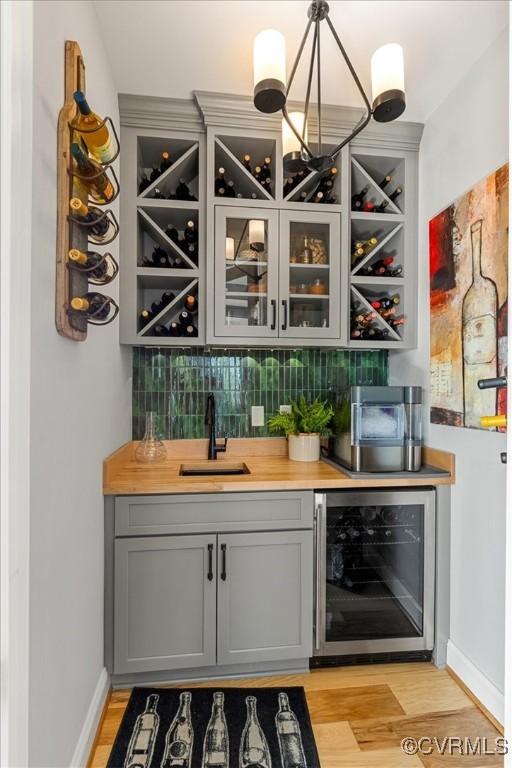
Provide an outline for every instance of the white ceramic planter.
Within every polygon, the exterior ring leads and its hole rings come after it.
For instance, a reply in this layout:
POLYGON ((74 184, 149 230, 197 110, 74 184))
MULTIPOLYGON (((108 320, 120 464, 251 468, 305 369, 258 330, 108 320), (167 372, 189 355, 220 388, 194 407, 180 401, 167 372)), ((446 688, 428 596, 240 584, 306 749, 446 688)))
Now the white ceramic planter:
POLYGON ((295 461, 310 462, 319 460, 320 456, 320 436, 316 433, 311 434, 304 434, 294 435, 292 434, 288 436, 288 445, 289 459, 295 461))

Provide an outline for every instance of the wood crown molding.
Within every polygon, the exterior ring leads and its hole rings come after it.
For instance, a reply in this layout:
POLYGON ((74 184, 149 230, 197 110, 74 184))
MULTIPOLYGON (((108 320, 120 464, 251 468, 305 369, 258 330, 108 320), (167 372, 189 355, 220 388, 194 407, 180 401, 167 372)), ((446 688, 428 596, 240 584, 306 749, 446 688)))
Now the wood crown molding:
MULTIPOLYGON (((194 91, 192 100, 123 94, 119 95, 120 120, 122 126, 171 130, 189 131, 194 133, 203 132, 208 125, 220 128, 259 129, 279 135, 281 130, 281 113, 265 115, 254 108, 252 97, 203 91, 194 91)), ((386 124, 372 122, 351 142, 352 146, 418 151, 424 124, 402 121, 386 124)), ((351 133, 363 113, 362 109, 329 105, 322 105, 322 124, 325 140, 330 143, 338 143, 351 133)), ((308 120, 310 135, 314 138, 316 130, 316 115, 312 114, 308 120)), ((291 111, 304 107, 300 102, 290 102, 289 107, 291 111)))

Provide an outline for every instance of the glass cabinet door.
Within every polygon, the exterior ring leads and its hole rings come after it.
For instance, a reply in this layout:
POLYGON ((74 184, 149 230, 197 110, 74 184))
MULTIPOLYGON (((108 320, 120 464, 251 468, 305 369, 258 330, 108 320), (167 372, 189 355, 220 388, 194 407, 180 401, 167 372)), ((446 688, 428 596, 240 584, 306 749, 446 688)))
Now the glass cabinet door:
POLYGON ((281 211, 280 216, 280 303, 279 336, 287 338, 339 338, 341 321, 340 298, 341 293, 340 276, 340 215, 336 213, 324 213, 281 211))
POLYGON ((244 338, 249 337, 273 338, 278 336, 277 312, 278 274, 278 212, 270 210, 251 208, 217 206, 215 218, 215 334, 220 336, 244 338))

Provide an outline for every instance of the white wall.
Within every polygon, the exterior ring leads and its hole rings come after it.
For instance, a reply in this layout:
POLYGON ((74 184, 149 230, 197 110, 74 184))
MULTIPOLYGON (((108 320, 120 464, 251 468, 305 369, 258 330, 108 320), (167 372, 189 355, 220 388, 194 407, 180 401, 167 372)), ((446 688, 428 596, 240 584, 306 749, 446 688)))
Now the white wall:
MULTIPOLYGON (((454 488, 451 535, 451 637, 448 662, 468 683, 498 717, 502 718, 504 678, 505 500, 505 467, 500 464, 499 452, 506 449, 506 435, 428 424, 426 431, 426 444, 454 452, 457 460, 457 482, 454 488)), ((420 268, 419 301, 419 348, 412 352, 390 354, 390 376, 394 383, 422 384, 429 395, 429 314, 428 221, 472 186, 508 160, 508 32, 504 31, 426 122, 420 150, 419 258, 420 268)))
MULTIPOLYGON (((86 343, 76 343, 58 336, 54 323, 55 250, 56 224, 56 123, 64 94, 64 40, 78 40, 85 60, 87 93, 94 110, 117 119, 117 98, 92 3, 85 1, 66 2, 38 0, 34 5, 34 116, 33 239, 31 290, 26 299, 31 302, 31 413, 30 664, 30 766, 70 766, 95 691, 99 694, 106 679, 103 668, 103 512, 101 488, 101 460, 130 436, 130 375, 128 355, 119 349, 117 322, 105 328, 91 327, 86 343)), ((115 283, 104 290, 116 297, 118 289, 115 283)))

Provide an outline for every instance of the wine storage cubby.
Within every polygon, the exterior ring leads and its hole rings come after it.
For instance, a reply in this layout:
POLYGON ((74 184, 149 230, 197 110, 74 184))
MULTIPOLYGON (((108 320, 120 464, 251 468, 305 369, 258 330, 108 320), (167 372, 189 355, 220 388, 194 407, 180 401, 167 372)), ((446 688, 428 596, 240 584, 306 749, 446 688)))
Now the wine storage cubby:
POLYGON ((226 198, 261 200, 274 200, 277 182, 276 163, 276 144, 274 140, 221 135, 215 138, 215 179, 213 191, 215 197, 226 198))
POLYGON ((350 237, 348 262, 349 270, 349 312, 348 331, 350 347, 371 348, 384 347, 394 349, 414 346, 416 338, 416 300, 417 250, 415 217, 416 213, 416 177, 411 158, 405 153, 392 152, 388 154, 378 150, 352 150, 350 162, 349 221, 350 237))
POLYGON ((137 277, 137 303, 138 335, 142 343, 151 340, 171 339, 188 340, 197 339, 198 335, 197 320, 197 310, 190 312, 187 306, 187 297, 193 297, 198 305, 198 278, 172 276, 141 270, 137 277), (186 322, 182 322, 181 314, 187 312, 186 322))
POLYGON ((140 137, 138 143, 137 161, 138 165, 137 192, 142 199, 161 199, 180 200, 186 202, 198 202, 199 149, 199 142, 174 139, 170 139, 166 142, 154 137, 140 137))

